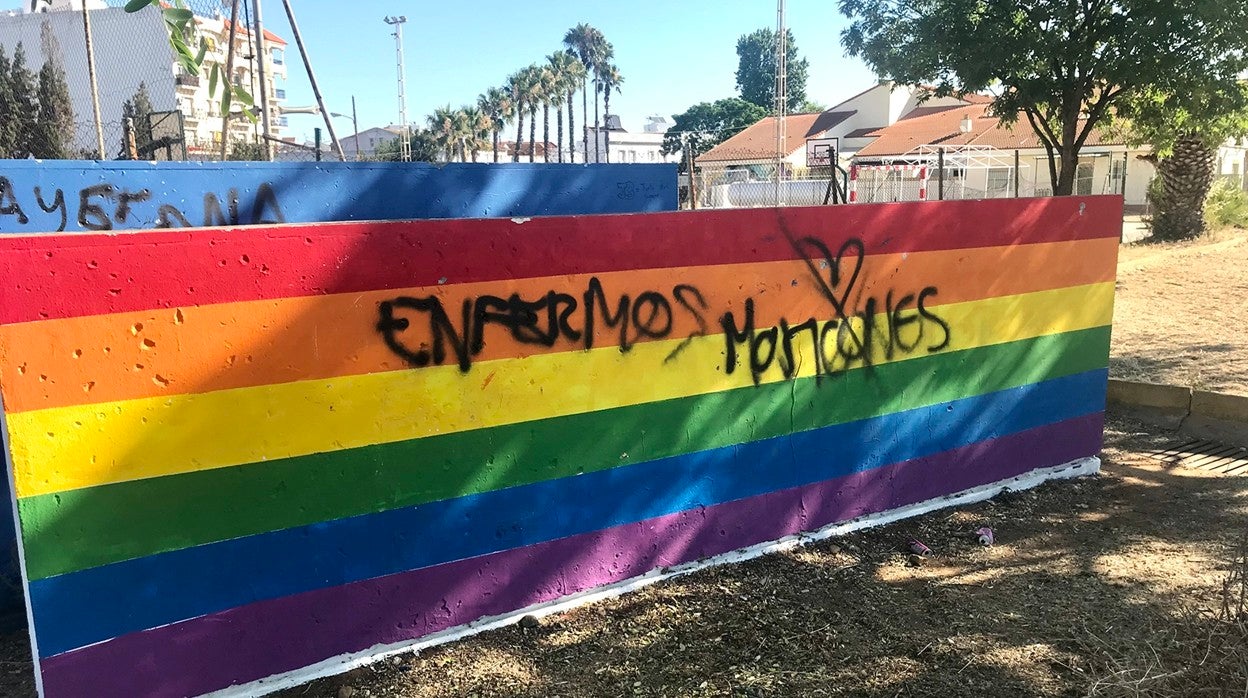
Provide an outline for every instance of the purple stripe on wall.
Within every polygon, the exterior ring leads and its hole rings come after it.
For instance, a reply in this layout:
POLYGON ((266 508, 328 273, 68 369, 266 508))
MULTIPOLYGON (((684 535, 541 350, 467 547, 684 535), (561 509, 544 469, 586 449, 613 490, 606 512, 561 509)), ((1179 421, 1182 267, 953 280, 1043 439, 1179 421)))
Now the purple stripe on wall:
POLYGON ((462 624, 637 576, 650 570, 712 556, 868 514, 888 510, 1096 454, 1101 446, 1103 414, 1098 413, 833 480, 466 560, 262 602, 129 635, 42 660, 41 669, 47 698, 89 695, 169 697, 195 695, 293 670, 376 645, 405 642, 462 624))

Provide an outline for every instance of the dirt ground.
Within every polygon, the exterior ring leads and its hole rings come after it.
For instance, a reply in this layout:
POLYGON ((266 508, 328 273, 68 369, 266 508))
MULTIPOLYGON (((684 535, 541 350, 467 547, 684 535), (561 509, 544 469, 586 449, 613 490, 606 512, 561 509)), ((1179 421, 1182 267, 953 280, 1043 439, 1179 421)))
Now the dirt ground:
POLYGON ((287 691, 282 698, 533 696, 957 696, 1073 696, 1114 694, 1091 677, 1105 678, 1105 667, 1148 648, 1148 639, 1189 607, 1213 608, 1237 536, 1248 528, 1248 478, 1164 468, 1143 452, 1169 442, 1170 436, 1120 416, 1109 423, 1102 476, 1061 482, 736 565, 704 571, 545 619, 535 630, 513 626, 287 691), (924 565, 913 568, 901 547, 914 534, 936 551, 924 565), (981 548, 970 534, 984 524, 996 529, 997 545, 981 548))
POLYGON ((1189 243, 1153 244, 1146 242, 1124 245, 1121 250, 1114 322, 1111 373, 1113 377, 1194 387, 1201 389, 1248 395, 1248 230, 1228 230, 1189 243))
MULTIPOLYGON (((1236 536, 1248 532, 1248 478, 1164 467, 1144 453, 1172 442, 1175 437, 1121 416, 1110 416, 1102 475, 1003 495, 989 502, 948 510, 741 564, 706 570, 545 619, 537 629, 512 626, 286 691, 281 698, 451 697, 784 696, 1136 696, 1103 685, 1107 667, 1152 651, 1152 642, 1188 608, 1215 608, 1220 581, 1227 573, 1236 536), (915 568, 902 548, 908 536, 916 536, 933 548, 934 556, 915 568), (997 545, 981 548, 971 533, 985 524, 995 529, 997 545)), ((23 633, 0 638, 0 696, 33 696, 29 650, 23 633)), ((1147 658, 1132 670, 1151 671, 1147 658)))

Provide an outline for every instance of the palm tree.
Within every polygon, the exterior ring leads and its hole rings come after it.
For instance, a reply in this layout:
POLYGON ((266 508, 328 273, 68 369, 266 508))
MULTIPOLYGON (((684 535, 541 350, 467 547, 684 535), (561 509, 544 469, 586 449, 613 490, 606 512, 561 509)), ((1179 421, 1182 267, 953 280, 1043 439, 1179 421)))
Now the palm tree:
POLYGON ((545 86, 542 74, 542 69, 536 65, 531 65, 524 70, 528 70, 529 99, 523 101, 529 106, 529 162, 533 162, 538 153, 538 105, 545 101, 545 86))
POLYGON ((449 105, 435 109, 434 114, 427 116, 427 124, 434 141, 447 162, 453 161, 457 139, 456 130, 457 113, 449 105))
MULTIPOLYGON (((618 67, 610 63, 604 63, 598 70, 596 76, 596 82, 603 95, 604 109, 604 121, 610 117, 609 101, 612 90, 619 92, 624 79, 619 72, 618 67)), ((604 136, 604 147, 606 162, 610 163, 609 144, 609 128, 603 130, 604 136)))
POLYGON ((568 53, 570 62, 566 65, 565 82, 565 87, 567 94, 568 131, 569 157, 571 162, 575 162, 574 130, 574 96, 579 86, 583 85, 587 75, 585 65, 570 51, 568 53))
POLYGON ((522 69, 508 78, 508 89, 510 90, 517 118, 517 133, 513 155, 513 162, 519 162, 524 126, 524 120, 525 98, 528 93, 528 87, 526 83, 528 78, 526 71, 522 69))
MULTIPOLYGON (((603 122, 599 118, 599 104, 598 95, 604 91, 601 82, 603 69, 609 65, 614 56, 613 46, 604 40, 598 48, 598 53, 594 58, 592 70, 594 74, 595 94, 594 128, 595 132, 595 162, 599 161, 598 137, 602 129, 603 122)), ((605 115, 605 104, 604 106, 604 117, 605 115)))
POLYGON ((536 115, 538 106, 542 98, 540 68, 534 64, 520 70, 512 79, 513 87, 518 111, 517 148, 516 161, 519 161, 519 154, 523 136, 523 112, 527 110, 529 117, 530 152, 529 157, 530 162, 534 161, 536 129, 536 115))
POLYGON ((479 108, 471 105, 459 110, 460 124, 461 151, 465 162, 470 157, 472 162, 477 162, 478 151, 489 143, 489 137, 493 129, 494 121, 486 112, 479 108))
POLYGON ((557 51, 548 57, 548 69, 552 74, 550 101, 556 108, 557 122, 556 138, 558 157, 559 162, 563 163, 563 113, 562 104, 565 93, 575 88, 575 84, 571 80, 572 64, 579 61, 573 54, 567 51, 557 51))
POLYGON ((500 133, 504 125, 515 115, 515 103, 510 90, 506 88, 490 88, 480 95, 477 103, 478 107, 489 120, 492 134, 493 156, 493 162, 499 162, 500 133))
POLYGON ((557 99, 562 97, 562 87, 559 83, 556 75, 549 66, 542 66, 537 69, 537 80, 539 87, 539 97, 543 110, 543 134, 544 162, 549 162, 549 153, 547 147, 549 141, 549 114, 551 105, 555 103, 557 99))
MULTIPOLYGON (((587 24, 581 23, 567 31, 564 37, 563 42, 566 47, 576 53, 587 72, 581 76, 582 108, 582 118, 584 133, 583 141, 585 162, 589 162, 588 139, 588 120, 587 101, 588 91, 586 83, 587 77, 593 70, 599 58, 605 52, 604 47, 608 46, 604 36, 601 31, 587 24)), ((595 89, 595 107, 597 110, 597 98, 595 89)))

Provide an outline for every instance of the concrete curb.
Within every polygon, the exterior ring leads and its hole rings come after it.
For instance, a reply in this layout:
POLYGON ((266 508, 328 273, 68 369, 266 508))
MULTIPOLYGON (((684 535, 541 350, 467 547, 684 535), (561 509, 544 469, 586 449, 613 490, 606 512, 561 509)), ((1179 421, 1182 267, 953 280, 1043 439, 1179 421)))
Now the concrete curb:
POLYGON ((1177 430, 1196 437, 1211 439, 1234 445, 1248 446, 1248 397, 1203 391, 1180 386, 1109 379, 1107 403, 1124 407, 1161 426, 1177 430))

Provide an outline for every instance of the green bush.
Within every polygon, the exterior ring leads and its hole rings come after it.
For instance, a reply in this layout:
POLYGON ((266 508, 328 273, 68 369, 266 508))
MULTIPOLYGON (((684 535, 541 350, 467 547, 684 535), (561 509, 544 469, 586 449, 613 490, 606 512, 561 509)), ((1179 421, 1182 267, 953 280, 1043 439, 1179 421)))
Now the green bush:
POLYGON ((1228 178, 1218 178, 1214 183, 1206 200, 1205 213, 1206 227, 1211 230, 1224 227, 1248 228, 1248 194, 1235 182, 1228 178))

